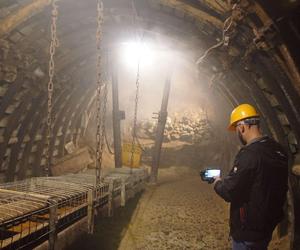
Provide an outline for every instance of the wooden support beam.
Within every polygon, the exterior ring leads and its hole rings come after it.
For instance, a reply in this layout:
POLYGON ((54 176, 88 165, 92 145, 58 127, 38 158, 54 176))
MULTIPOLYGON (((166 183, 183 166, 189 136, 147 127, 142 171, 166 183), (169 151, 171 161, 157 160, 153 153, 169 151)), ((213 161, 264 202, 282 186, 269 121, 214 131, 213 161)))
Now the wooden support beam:
POLYGON ((108 193, 109 191, 108 204, 108 217, 112 217, 113 215, 114 198, 114 181, 115 180, 111 179, 109 181, 109 188, 108 193))
POLYGON ((223 25, 223 21, 213 16, 212 16, 206 12, 184 2, 179 0, 161 0, 159 1, 161 5, 170 7, 183 12, 192 16, 196 19, 199 20, 203 22, 204 21, 212 24, 216 26, 217 28, 222 29, 223 25))
POLYGON ((31 0, 31 2, 26 5, 21 7, 14 12, 10 14, 1 21, 0 26, 0 37, 2 37, 9 33, 19 25, 27 20, 36 14, 42 11, 45 7, 51 3, 51 0, 31 0))
POLYGON ((124 178, 122 178, 121 191, 121 207, 125 207, 126 203, 126 182, 124 178))

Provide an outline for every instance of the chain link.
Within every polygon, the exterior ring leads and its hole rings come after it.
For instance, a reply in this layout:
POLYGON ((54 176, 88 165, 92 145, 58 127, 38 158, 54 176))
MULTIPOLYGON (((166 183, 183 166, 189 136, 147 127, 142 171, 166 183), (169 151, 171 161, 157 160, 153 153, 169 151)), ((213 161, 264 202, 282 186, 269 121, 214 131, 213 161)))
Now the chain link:
POLYGON ((57 29, 58 9, 57 0, 53 0, 52 3, 52 13, 51 34, 50 52, 49 69, 49 79, 47 91, 48 91, 48 96, 47 117, 47 141, 46 156, 45 175, 48 176, 50 175, 51 163, 50 148, 52 132, 52 119, 53 99, 54 83, 55 67, 55 63, 54 59, 56 51, 56 49, 59 45, 59 41, 57 35, 57 29))
MULTIPOLYGON (((142 150, 142 148, 138 139, 137 132, 137 122, 138 108, 139 102, 140 82, 140 73, 141 59, 142 59, 140 54, 139 56, 137 65, 136 86, 136 91, 134 107, 133 130, 132 133, 131 154, 130 171, 132 174, 132 170, 134 161, 134 154, 136 150, 136 143, 142 150)), ((143 41, 145 33, 141 34, 139 34, 139 26, 137 21, 138 17, 138 14, 135 6, 135 2, 133 0, 132 3, 132 7, 133 25, 136 29, 136 34, 138 42, 143 43, 143 41)))
POLYGON ((140 79, 140 64, 141 58, 139 58, 138 61, 137 71, 136 82, 136 88, 135 105, 134 109, 133 128, 132 136, 131 155, 131 161, 130 165, 131 169, 130 168, 130 173, 132 173, 132 169, 134 160, 134 154, 136 145, 137 135, 137 116, 139 100, 140 79))
MULTIPOLYGON (((101 112, 102 116, 101 117, 101 131, 100 146, 100 150, 101 158, 100 156, 101 162, 102 165, 102 156, 104 148, 105 141, 106 127, 106 118, 107 104, 108 88, 108 84, 106 80, 103 84, 104 84, 103 89, 103 93, 102 100, 103 100, 101 104, 102 109, 101 112)), ((101 168, 101 165, 100 166, 101 168)))
MULTIPOLYGON (((99 185, 101 180, 101 170, 103 158, 103 147, 104 141, 103 136, 104 138, 103 129, 105 132, 105 115, 103 111, 106 113, 106 106, 104 110, 103 101, 101 104, 102 86, 101 61, 102 61, 101 54, 102 31, 103 17, 103 4, 101 0, 97 0, 97 26, 96 37, 97 59, 97 75, 96 79, 97 89, 97 116, 96 121, 97 119, 96 140, 96 185, 99 185)), ((107 92, 107 87, 105 87, 106 89, 107 92)))

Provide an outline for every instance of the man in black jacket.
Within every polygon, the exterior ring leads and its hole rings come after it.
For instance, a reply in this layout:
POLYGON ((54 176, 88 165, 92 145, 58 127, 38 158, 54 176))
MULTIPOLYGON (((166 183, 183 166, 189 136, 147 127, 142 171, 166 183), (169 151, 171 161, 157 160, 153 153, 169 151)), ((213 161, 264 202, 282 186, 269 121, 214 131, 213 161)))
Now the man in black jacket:
POLYGON ((244 146, 238 153, 235 159, 234 166, 225 178, 216 178, 214 184, 214 188, 217 194, 222 197, 225 201, 230 202, 230 234, 233 240, 233 250, 266 250, 272 237, 272 233, 276 226, 282 219, 284 214, 283 207, 286 200, 286 195, 288 188, 288 158, 282 147, 277 142, 270 138, 261 134, 259 126, 259 116, 255 109, 250 105, 246 104, 242 104, 232 112, 229 130, 236 131, 237 135, 244 146))

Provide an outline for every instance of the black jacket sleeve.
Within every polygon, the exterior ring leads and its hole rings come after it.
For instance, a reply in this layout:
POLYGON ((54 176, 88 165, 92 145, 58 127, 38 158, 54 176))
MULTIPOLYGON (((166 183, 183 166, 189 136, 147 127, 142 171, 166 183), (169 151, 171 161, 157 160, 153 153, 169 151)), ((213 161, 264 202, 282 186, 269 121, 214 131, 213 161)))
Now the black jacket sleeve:
POLYGON ((248 150, 241 150, 236 157, 236 159, 233 167, 229 174, 222 180, 218 181, 214 186, 215 192, 227 202, 237 202, 245 200, 247 195, 247 190, 249 190, 255 174, 256 169, 259 165, 259 157, 252 152, 248 150))

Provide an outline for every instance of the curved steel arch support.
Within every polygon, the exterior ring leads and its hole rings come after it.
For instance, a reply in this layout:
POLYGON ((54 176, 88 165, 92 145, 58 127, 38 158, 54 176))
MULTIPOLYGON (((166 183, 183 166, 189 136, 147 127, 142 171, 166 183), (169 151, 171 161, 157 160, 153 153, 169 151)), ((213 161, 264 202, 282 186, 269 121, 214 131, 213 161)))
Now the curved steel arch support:
POLYGON ((282 90, 278 81, 279 80, 274 77, 274 72, 272 71, 271 73, 269 66, 266 65, 266 62, 262 55, 261 55, 257 53, 254 57, 254 61, 253 65, 255 69, 255 71, 259 73, 264 80, 268 87, 276 97, 280 104, 285 114, 286 115, 299 144, 300 140, 300 129, 299 122, 296 115, 293 111, 293 108, 292 108, 284 91, 282 90))

